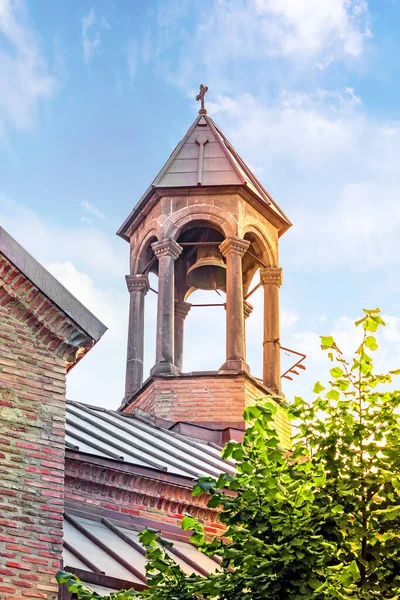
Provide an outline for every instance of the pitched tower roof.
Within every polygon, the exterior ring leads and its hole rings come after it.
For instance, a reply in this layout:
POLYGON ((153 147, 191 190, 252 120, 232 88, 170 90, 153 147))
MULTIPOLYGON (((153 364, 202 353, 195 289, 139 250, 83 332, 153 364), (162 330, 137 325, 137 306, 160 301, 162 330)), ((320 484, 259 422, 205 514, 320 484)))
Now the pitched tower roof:
POLYGON ((228 140, 210 117, 200 111, 200 113, 181 141, 176 147, 163 167, 118 231, 118 235, 128 240, 126 230, 156 190, 172 188, 184 188, 233 186, 245 188, 272 211, 281 221, 280 235, 292 225, 290 221, 277 205, 228 140))

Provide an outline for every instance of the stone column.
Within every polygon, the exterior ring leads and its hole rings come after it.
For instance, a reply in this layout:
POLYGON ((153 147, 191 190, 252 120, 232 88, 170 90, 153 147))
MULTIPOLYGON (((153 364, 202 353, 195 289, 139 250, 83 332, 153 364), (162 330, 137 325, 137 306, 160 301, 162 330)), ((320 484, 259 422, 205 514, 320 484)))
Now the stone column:
MULTIPOLYGON (((243 299, 243 309, 244 321, 246 322, 247 319, 251 314, 253 310, 253 307, 247 300, 243 299)), ((244 341, 245 361, 246 359, 247 352, 246 341, 246 323, 244 323, 244 341)))
POLYGON ((263 382, 268 388, 277 393, 280 393, 281 387, 280 358, 280 322, 279 299, 279 291, 282 281, 282 269, 278 267, 260 268, 260 276, 264 291, 264 329, 263 352, 263 382))
POLYGON ((126 280, 127 286, 130 293, 129 322, 127 352, 126 380, 125 385, 125 396, 131 396, 139 390, 143 382, 144 341, 144 310, 145 302, 144 298, 149 289, 149 281, 147 275, 140 274, 138 275, 127 275, 126 280))
POLYGON ((187 316, 191 307, 191 304, 183 301, 175 301, 174 339, 174 363, 177 368, 181 371, 183 366, 183 357, 184 335, 184 323, 187 316))
POLYGON ((245 371, 249 372, 249 368, 245 361, 244 309, 243 302, 242 258, 251 242, 235 237, 228 237, 218 246, 221 252, 226 259, 227 270, 226 279, 226 362, 220 370, 245 371))
POLYGON ((161 241, 153 243, 152 248, 159 262, 158 283, 157 331, 156 344, 156 363, 151 371, 151 375, 177 374, 178 370, 174 363, 174 261, 178 258, 182 251, 182 247, 176 242, 170 239, 166 239, 161 241))

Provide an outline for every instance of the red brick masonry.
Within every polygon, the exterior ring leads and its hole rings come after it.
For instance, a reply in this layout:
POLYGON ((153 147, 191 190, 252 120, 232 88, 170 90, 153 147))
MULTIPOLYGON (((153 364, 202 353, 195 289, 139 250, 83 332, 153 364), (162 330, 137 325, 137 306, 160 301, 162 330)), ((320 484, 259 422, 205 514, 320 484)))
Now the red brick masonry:
POLYGON ((58 596, 58 588, 54 576, 60 566, 62 555, 64 488, 65 386, 66 362, 74 364, 84 349, 90 349, 106 328, 0 227, 0 600, 25 600, 32 599, 55 600, 58 596))
POLYGON ((7 600, 25 600, 29 598, 56 599, 58 588, 54 580, 54 573, 59 567, 62 554, 62 515, 63 511, 65 364, 61 358, 55 358, 53 351, 45 347, 40 347, 33 339, 31 330, 10 314, 7 308, 0 306, 0 550, 0 598, 7 600))
MULTIPOLYGON (((224 374, 216 373, 207 373, 181 374, 175 377, 156 377, 149 379, 123 410, 128 413, 138 409, 145 411, 157 417, 171 421, 182 421, 198 423, 217 422, 223 421, 227 424, 231 422, 238 422, 242 420, 245 407, 263 399, 269 392, 261 382, 246 374, 224 374)), ((275 421, 278 432, 284 445, 288 445, 291 433, 290 424, 283 411, 278 410, 275 421)))

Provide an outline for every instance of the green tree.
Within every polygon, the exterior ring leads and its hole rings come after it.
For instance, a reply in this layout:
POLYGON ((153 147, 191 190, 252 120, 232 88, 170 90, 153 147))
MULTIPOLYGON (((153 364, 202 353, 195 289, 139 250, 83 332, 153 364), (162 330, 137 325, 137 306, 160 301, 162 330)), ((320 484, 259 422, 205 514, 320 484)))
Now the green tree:
MULTIPOLYGON (((291 452, 282 449, 273 423, 279 397, 272 397, 263 404, 246 408, 244 416, 248 424, 242 443, 229 442, 224 449, 224 458, 233 457, 237 462, 237 475, 222 474, 219 479, 201 478, 194 488, 193 495, 209 494, 209 507, 219 507, 221 520, 227 527, 224 539, 206 539, 201 524, 191 517, 184 517, 182 528, 193 531, 191 539, 201 551, 222 558, 221 569, 207 577, 185 575, 164 550, 163 541, 155 531, 144 531, 140 537, 147 550, 149 588, 140 594, 132 590, 112 595, 111 600, 125 600, 134 597, 156 600, 188 600, 197 598, 227 600, 317 600, 330 599, 367 600, 375 598, 399 600, 400 593, 400 392, 387 390, 395 372, 380 375, 374 373, 371 355, 378 347, 373 333, 384 324, 378 309, 364 311, 366 316, 355 324, 363 329, 362 342, 351 363, 345 359, 332 337, 321 337, 322 345, 333 364, 330 373, 332 379, 327 390, 319 382, 313 387, 317 397, 310 405, 300 398, 284 408, 297 430, 291 452)), ((81 600, 101 599, 68 574, 60 573, 58 579, 69 583, 81 600)))

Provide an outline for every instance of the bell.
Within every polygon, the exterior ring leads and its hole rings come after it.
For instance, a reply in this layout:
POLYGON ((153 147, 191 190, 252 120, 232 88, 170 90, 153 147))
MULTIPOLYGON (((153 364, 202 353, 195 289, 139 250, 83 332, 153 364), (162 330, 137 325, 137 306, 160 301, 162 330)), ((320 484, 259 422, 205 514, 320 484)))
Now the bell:
POLYGON ((220 252, 217 246, 211 245, 209 246, 201 246, 198 248, 196 261, 189 269, 187 275, 187 281, 189 285, 198 289, 207 290, 226 289, 226 266, 223 260, 220 252))

